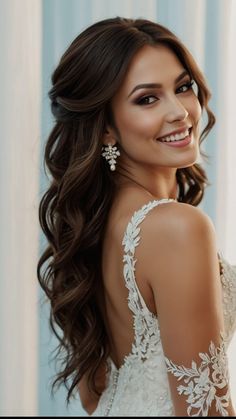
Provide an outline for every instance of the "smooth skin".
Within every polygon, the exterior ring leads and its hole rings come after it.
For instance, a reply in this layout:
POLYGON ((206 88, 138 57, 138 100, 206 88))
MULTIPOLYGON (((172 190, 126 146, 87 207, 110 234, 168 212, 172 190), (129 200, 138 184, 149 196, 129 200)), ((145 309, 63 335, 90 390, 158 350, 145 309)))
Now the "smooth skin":
MULTIPOLYGON (((199 124, 202 111, 188 74, 183 74, 185 70, 173 52, 164 46, 143 46, 136 54, 131 62, 126 77, 112 101, 112 110, 116 128, 108 126, 103 140, 104 144, 117 144, 121 154, 117 166, 116 175, 119 187, 109 215, 103 243, 102 265, 105 294, 107 328, 111 341, 111 357, 118 368, 122 365, 124 357, 130 353, 133 340, 133 318, 127 304, 128 293, 123 276, 123 253, 122 240, 127 224, 135 211, 151 200, 177 197, 176 169, 193 165, 199 157, 199 124), (188 146, 181 148, 174 148, 157 141, 158 138, 184 126, 192 126, 192 141, 188 146), (136 87, 146 84, 161 84, 162 87, 136 87)), ((199 209, 183 203, 172 202, 153 208, 141 225, 141 241, 136 250, 136 281, 149 310, 158 316, 164 352, 167 357, 177 364, 191 367, 192 360, 199 361, 198 352, 208 352, 211 339, 218 345, 220 331, 224 329, 221 299, 221 286, 215 232, 210 218, 199 209)), ((187 408, 186 397, 178 395, 176 388, 178 384, 176 378, 168 374, 176 416, 186 416, 187 408)), ((98 397, 94 397, 87 391, 86 378, 80 385, 80 395, 83 406, 90 415, 97 406, 98 397)), ((105 387, 105 369, 101 368, 98 380, 101 390, 105 387)), ((212 408, 208 416, 219 416, 212 408)), ((235 415, 230 401, 229 415, 235 415)))
POLYGON ((116 130, 108 126, 106 135, 104 137, 104 143, 118 144, 121 154, 117 170, 121 175, 120 183, 129 181, 138 183, 157 198, 176 197, 176 181, 175 177, 176 169, 193 165, 199 155, 199 123, 202 113, 201 108, 193 87, 188 87, 191 80, 189 74, 185 74, 176 84, 175 80, 186 71, 172 51, 161 45, 153 47, 147 45, 140 49, 132 60, 126 76, 119 90, 112 101, 112 108, 116 130), (175 130, 187 126, 193 126, 192 143, 183 148, 174 148, 158 141, 157 138, 162 137, 175 130), (161 84, 163 88, 140 88, 131 93, 136 87, 143 84, 161 84), (127 169, 129 174, 127 179, 127 169))

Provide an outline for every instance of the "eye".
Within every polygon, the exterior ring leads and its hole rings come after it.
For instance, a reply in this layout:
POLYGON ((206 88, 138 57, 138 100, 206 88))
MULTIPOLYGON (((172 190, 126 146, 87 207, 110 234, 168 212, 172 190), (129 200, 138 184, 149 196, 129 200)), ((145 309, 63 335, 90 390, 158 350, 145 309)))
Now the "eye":
POLYGON ((157 97, 152 95, 147 95, 149 96, 145 96, 137 100, 137 104, 142 105, 148 105, 153 103, 159 99, 157 97))
POLYGON ((194 80, 192 80, 188 82, 179 87, 177 90, 178 93, 184 93, 191 89, 192 89, 193 83, 194 85, 194 80))

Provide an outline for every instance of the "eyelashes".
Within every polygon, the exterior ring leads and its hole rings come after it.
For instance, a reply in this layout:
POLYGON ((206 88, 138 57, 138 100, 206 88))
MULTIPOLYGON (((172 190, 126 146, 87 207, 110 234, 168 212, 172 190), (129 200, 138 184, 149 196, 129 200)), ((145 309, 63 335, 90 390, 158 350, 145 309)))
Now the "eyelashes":
POLYGON ((153 103, 158 100, 160 100, 153 95, 147 95, 149 96, 145 96, 141 98, 134 102, 137 104, 140 105, 148 105, 153 103), (155 99, 153 100, 149 101, 151 100, 149 99, 155 99))
MULTIPOLYGON (((135 103, 139 105, 149 105, 159 100, 159 99, 156 95, 150 94, 141 97, 135 100, 135 103)), ((179 87, 176 91, 178 93, 185 93, 189 91, 189 90, 193 90, 192 88, 195 82, 196 81, 192 80, 190 81, 185 83, 179 87), (184 88, 185 86, 186 88, 186 90, 182 91, 179 90, 184 88)))
POLYGON ((194 80, 190 80, 192 81, 186 83, 181 86, 179 86, 181 87, 176 90, 178 90, 185 86, 187 87, 187 90, 186 91, 190 90, 190 89, 193 85, 194 84, 194 80))

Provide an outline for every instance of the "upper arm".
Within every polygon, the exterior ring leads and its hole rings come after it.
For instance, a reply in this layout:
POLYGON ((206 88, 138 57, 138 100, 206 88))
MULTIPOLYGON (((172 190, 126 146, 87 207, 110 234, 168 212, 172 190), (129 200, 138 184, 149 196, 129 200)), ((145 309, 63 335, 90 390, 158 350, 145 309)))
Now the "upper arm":
POLYGON ((227 356, 221 334, 224 330, 224 325, 222 303, 222 294, 214 228, 208 216, 198 209, 185 204, 170 204, 167 210, 157 211, 150 219, 152 223, 151 229, 146 226, 150 240, 149 255, 146 255, 145 265, 147 269, 146 274, 154 296, 160 327, 160 331, 167 369, 169 382, 176 415, 223 415, 233 413, 229 392, 229 380, 227 368, 227 356))

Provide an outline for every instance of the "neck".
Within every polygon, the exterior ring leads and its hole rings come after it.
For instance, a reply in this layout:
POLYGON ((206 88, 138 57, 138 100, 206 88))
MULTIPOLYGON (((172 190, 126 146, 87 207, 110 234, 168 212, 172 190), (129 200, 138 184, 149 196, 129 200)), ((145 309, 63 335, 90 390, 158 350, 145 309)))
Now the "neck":
POLYGON ((178 185, 175 177, 162 182, 158 182, 156 186, 154 182, 148 183, 140 180, 126 175, 120 175, 117 183, 119 188, 121 188, 124 186, 133 186, 141 189, 147 193, 151 198, 156 199, 161 199, 165 198, 177 200, 178 192, 178 185))

